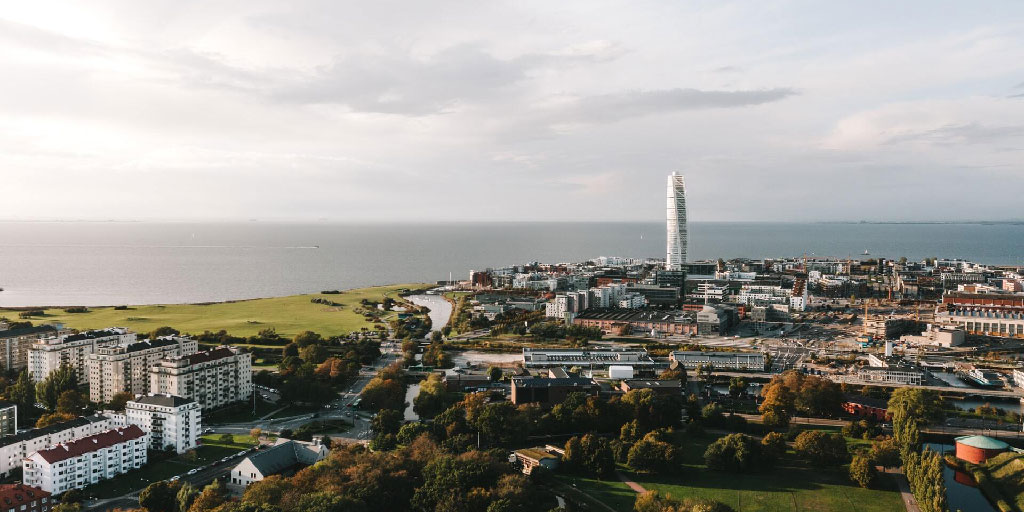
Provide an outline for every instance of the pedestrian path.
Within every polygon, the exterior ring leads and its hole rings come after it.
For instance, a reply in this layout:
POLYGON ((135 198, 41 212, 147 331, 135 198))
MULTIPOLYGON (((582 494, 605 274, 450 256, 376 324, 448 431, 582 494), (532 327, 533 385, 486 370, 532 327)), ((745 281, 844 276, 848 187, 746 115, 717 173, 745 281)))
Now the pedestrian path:
POLYGON ((623 474, 620 472, 616 471, 616 476, 624 483, 634 491, 640 494, 647 492, 645 488, 639 484, 629 479, 623 474))
POLYGON ((906 507, 907 512, 920 512, 920 509, 914 497, 909 488, 909 482, 901 469, 892 468, 894 469, 885 469, 884 472, 889 474, 896 480, 903 500, 906 507))

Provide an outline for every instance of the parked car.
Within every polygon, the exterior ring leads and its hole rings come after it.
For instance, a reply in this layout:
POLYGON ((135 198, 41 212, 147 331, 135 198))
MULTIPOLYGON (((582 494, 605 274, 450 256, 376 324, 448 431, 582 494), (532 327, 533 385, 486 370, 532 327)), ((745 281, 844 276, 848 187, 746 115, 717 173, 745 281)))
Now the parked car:
POLYGON ((199 470, 200 469, 192 469, 187 472, 188 475, 192 475, 196 474, 199 470))

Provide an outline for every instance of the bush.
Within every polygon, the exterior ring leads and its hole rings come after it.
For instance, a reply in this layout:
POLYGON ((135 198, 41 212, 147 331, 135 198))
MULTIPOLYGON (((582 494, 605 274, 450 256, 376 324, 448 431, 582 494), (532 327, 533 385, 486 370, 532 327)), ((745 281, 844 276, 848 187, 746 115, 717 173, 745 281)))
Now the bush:
POLYGON ((678 469, 680 463, 678 448, 666 442, 657 440, 653 436, 649 435, 634 444, 628 451, 627 464, 635 470, 643 472, 659 473, 672 471, 678 469))
POLYGON ((780 433, 774 432, 770 432, 763 437, 761 442, 763 451, 767 455, 771 455, 777 459, 778 458, 785 454, 787 447, 785 437, 780 433))
POLYGON ((795 438, 794 448, 798 455, 813 464, 819 466, 834 466, 842 464, 848 461, 850 457, 846 442, 842 435, 835 433, 830 434, 822 431, 804 431, 795 438))
POLYGON ((81 306, 72 306, 74 307, 69 307, 64 309, 64 312, 69 313, 86 313, 89 311, 87 307, 81 306))

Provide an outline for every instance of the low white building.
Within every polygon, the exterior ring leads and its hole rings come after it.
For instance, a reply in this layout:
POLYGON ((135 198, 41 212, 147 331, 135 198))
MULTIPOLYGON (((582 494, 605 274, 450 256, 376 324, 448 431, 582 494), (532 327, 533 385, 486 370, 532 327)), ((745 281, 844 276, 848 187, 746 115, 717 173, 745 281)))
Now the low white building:
POLYGON ((0 437, 0 475, 7 476, 12 470, 22 467, 23 460, 31 453, 54 446, 60 443, 64 443, 112 429, 118 424, 115 420, 101 415, 82 417, 45 427, 33 429, 10 436, 0 437))
POLYGON ((145 465, 147 461, 148 434, 135 424, 127 427, 114 429, 34 452, 25 459, 23 465, 23 477, 24 483, 54 494, 91 485, 145 465))
POLYGON ((272 475, 278 474, 301 467, 312 465, 326 458, 329 452, 328 448, 317 440, 313 442, 303 442, 279 438, 274 446, 259 451, 247 457, 231 470, 229 474, 228 489, 237 494, 241 493, 249 485, 272 475))
POLYGON ((149 446, 155 450, 163 450, 170 446, 179 454, 195 448, 201 429, 201 408, 196 401, 172 395, 148 394, 126 403, 125 415, 127 423, 137 425, 149 433, 149 446))

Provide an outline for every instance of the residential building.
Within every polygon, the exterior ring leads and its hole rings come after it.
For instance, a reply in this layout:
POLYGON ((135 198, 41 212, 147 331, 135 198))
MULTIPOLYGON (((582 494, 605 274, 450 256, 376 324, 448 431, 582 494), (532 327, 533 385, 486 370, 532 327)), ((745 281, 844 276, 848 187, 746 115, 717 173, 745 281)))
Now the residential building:
POLYGON ((666 221, 667 241, 666 270, 683 270, 682 265, 687 261, 687 223, 685 189, 685 182, 683 176, 674 172, 667 179, 667 212, 666 221))
POLYGON ((34 382, 39 382, 64 365, 70 366, 75 372, 80 384, 88 381, 86 357, 95 351, 96 347, 107 344, 127 344, 136 342, 136 334, 124 328, 114 328, 95 330, 42 338, 28 347, 28 372, 34 382))
POLYGON ((149 394, 127 402, 125 412, 127 423, 138 425, 149 433, 150 449, 162 450, 172 447, 176 453, 183 453, 196 447, 198 437, 201 432, 201 413, 199 404, 193 400, 171 395, 149 394))
POLYGON ((248 456, 232 469, 229 474, 228 489, 237 494, 241 494, 247 486, 254 482, 261 481, 267 477, 295 470, 302 467, 312 465, 326 458, 329 452, 327 447, 318 440, 311 442, 304 442, 279 438, 274 446, 256 452, 248 456))
POLYGON ((20 370, 28 367, 28 352, 31 345, 41 339, 58 335, 64 332, 60 326, 46 325, 27 327, 10 328, 8 323, 0 321, 0 363, 5 371, 20 370))
POLYGON ((150 369, 150 392, 184 397, 198 402, 203 410, 208 410, 251 398, 253 394, 251 360, 251 354, 232 347, 222 346, 211 350, 162 360, 150 369))
POLYGON ((22 467, 23 460, 31 453, 63 443, 109 430, 115 426, 115 421, 108 417, 99 415, 78 418, 45 427, 33 429, 13 435, 0 437, 0 475, 9 475, 12 470, 22 467))
POLYGON ((56 502, 52 497, 50 493, 38 488, 18 483, 19 484, 0 484, 0 510, 7 512, 49 512, 53 507, 56 502))
POLYGON ((0 436, 5 436, 17 434, 17 421, 18 417, 17 412, 17 405, 9 402, 0 401, 0 436))
POLYGON ((712 352, 690 351, 673 351, 669 356, 670 360, 688 369, 694 369, 700 366, 711 366, 716 369, 748 370, 753 371, 765 371, 765 358, 763 353, 741 352, 712 352))
POLYGON ((118 428, 34 452, 24 460, 23 469, 24 483, 54 494, 60 494, 72 489, 79 489, 146 465, 148 436, 137 424, 122 428, 118 428))
POLYGON ((194 354, 198 348, 198 341, 186 337, 166 336, 150 340, 130 343, 100 346, 91 354, 86 357, 90 400, 97 403, 109 402, 115 394, 126 391, 136 395, 150 393, 150 368, 159 363, 162 359, 194 354))

